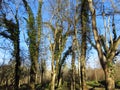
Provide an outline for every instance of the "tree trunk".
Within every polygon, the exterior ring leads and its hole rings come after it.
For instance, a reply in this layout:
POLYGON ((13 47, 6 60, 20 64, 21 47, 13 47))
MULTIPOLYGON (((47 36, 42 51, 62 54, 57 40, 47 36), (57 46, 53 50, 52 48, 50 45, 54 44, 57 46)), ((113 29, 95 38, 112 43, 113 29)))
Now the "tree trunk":
POLYGON ((15 90, 18 90, 19 89, 19 85, 20 75, 20 64, 21 66, 20 57, 20 53, 19 44, 19 40, 18 38, 17 42, 14 42, 15 44, 14 43, 15 55, 16 62, 15 67, 15 90))
POLYGON ((44 80, 44 72, 41 72, 41 83, 43 86, 44 80))
POLYGON ((62 84, 62 76, 60 76, 58 84, 58 86, 59 88, 62 84))
MULTIPOLYGON (((72 49, 73 49, 72 54, 72 64, 71 62, 72 68, 72 75, 71 86, 71 90, 75 90, 75 70, 76 72, 75 67, 75 51, 74 53, 75 47, 74 48, 75 44, 75 40, 73 40, 73 44, 72 49)), ((75 38, 75 37, 74 36, 74 38, 75 38)))
POLYGON ((105 77, 105 81, 106 85, 105 86, 105 90, 115 90, 115 86, 114 73, 113 68, 109 67, 107 67, 104 69, 105 77))
POLYGON ((82 90, 86 90, 86 72, 84 71, 86 71, 85 67, 86 57, 87 43, 86 44, 87 40, 86 41, 87 33, 88 28, 87 30, 88 16, 88 9, 87 4, 88 6, 87 0, 82 0, 81 13, 81 22, 82 36, 81 49, 81 67, 80 65, 81 71, 81 84, 82 90))
POLYGON ((79 71, 81 71, 79 67, 80 67, 80 59, 79 57, 78 67, 78 71, 79 83, 79 90, 81 90, 81 72, 79 71))
MULTIPOLYGON (((52 57, 51 68, 52 72, 51 70, 51 86, 50 90, 54 90, 55 88, 55 79, 56 75, 54 63, 54 53, 52 51, 52 57)), ((53 46, 54 48, 54 45, 53 46)))
POLYGON ((52 74, 51 87, 51 89, 49 90, 55 90, 55 79, 56 75, 54 71, 52 74))
POLYGON ((41 80, 40 81, 43 86, 45 79, 44 81, 45 77, 44 79, 46 70, 46 64, 45 60, 41 60, 40 68, 41 72, 40 70, 41 74, 41 77, 40 75, 41 80))
POLYGON ((85 68, 85 64, 81 56, 81 84, 82 90, 86 90, 87 89, 86 82, 86 75, 85 68))
POLYGON ((13 35, 15 39, 13 39, 14 47, 14 53, 16 62, 15 67, 15 88, 13 89, 18 90, 19 88, 19 83, 21 71, 20 68, 21 64, 20 57, 20 45, 19 38, 20 40, 19 36, 20 32, 19 31, 19 22, 17 18, 18 17, 14 17, 16 18, 16 23, 17 21, 16 27, 13 28, 15 29, 13 35))
POLYGON ((95 76, 95 81, 97 84, 98 80, 96 70, 98 69, 95 68, 94 70, 95 74, 94 72, 95 76))
POLYGON ((61 69, 61 65, 59 65, 59 69, 57 79, 58 79, 57 82, 58 80, 57 85, 58 89, 61 85, 62 76, 61 69))
POLYGON ((38 60, 36 54, 35 57, 34 55, 32 59, 31 57, 31 63, 30 76, 30 90, 35 90, 35 84, 37 79, 38 65, 38 60))
POLYGON ((59 72, 59 67, 60 69, 59 64, 59 58, 60 60, 59 56, 61 55, 58 55, 58 59, 56 58, 57 59, 56 62, 55 69, 56 77, 57 83, 56 81, 57 85, 56 88, 59 88, 59 83, 61 72, 60 70, 59 72))

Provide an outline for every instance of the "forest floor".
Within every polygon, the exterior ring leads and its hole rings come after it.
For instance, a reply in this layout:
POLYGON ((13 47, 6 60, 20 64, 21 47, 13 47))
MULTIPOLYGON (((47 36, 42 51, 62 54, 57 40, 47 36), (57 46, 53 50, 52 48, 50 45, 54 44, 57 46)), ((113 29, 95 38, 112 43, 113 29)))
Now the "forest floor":
MULTIPOLYGON (((89 81, 88 83, 87 81, 87 86, 89 90, 105 90, 104 87, 104 82, 103 81, 101 82, 89 81)), ((49 83, 45 83, 44 85, 38 84, 36 86, 36 90, 50 90, 50 86, 49 83)), ((70 90, 70 84, 68 82, 64 82, 62 86, 58 89, 54 89, 57 90, 70 90)), ((7 86, 3 85, 5 86, 0 86, 0 90, 13 90, 13 86, 7 86)), ((29 85, 27 84, 22 84, 24 85, 20 85, 20 89, 18 90, 29 90, 29 85)), ((120 81, 116 83, 116 89, 114 90, 120 90, 120 81)), ((76 90, 79 90, 79 84, 76 84, 76 90)))

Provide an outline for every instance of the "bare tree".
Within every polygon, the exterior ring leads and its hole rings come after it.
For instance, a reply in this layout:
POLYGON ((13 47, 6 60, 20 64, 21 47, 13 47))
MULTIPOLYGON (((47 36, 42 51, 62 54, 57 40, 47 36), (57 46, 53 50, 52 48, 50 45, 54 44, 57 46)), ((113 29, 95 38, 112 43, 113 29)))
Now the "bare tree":
POLYGON ((60 83, 59 77, 60 78, 61 69, 62 65, 60 64, 63 64, 65 59, 64 60, 62 59, 61 58, 62 53, 65 47, 66 42, 67 38, 70 34, 72 34, 73 31, 70 30, 70 26, 71 22, 70 22, 71 20, 69 18, 69 10, 67 10, 68 7, 69 9, 69 0, 66 0, 65 2, 62 0, 55 0, 55 2, 53 3, 54 2, 50 2, 52 10, 52 20, 54 20, 56 21, 54 22, 51 21, 50 23, 48 22, 44 23, 52 30, 53 43, 51 40, 50 49, 52 55, 50 56, 52 56, 51 67, 52 72, 51 75, 52 76, 51 79, 52 77, 51 84, 51 90, 54 90, 55 86, 55 78, 57 78, 57 87, 58 89, 61 84, 60 83), (54 8, 53 5, 51 4, 55 4, 54 8), (67 25, 67 26, 64 24, 65 22, 67 25), (66 9, 64 9, 65 7, 66 9))
POLYGON ((27 1, 25 0, 23 0, 24 5, 26 10, 27 10, 29 17, 28 15, 28 19, 26 19, 28 26, 29 31, 28 29, 29 43, 29 49, 31 62, 30 75, 30 86, 31 90, 35 90, 35 86, 37 78, 38 68, 39 51, 40 43, 41 34, 42 26, 42 18, 41 14, 42 4, 42 0, 41 0, 38 2, 39 4, 37 15, 37 20, 35 20, 34 16, 34 12, 33 14, 31 7, 29 6, 27 1))
POLYGON ((19 39, 20 41, 19 33, 20 35, 19 27, 19 23, 18 14, 17 16, 18 13, 16 8, 16 13, 14 17, 14 19, 16 22, 11 21, 13 20, 8 20, 6 17, 6 13, 3 13, 3 17, 1 19, 1 26, 7 29, 8 30, 0 32, 0 35, 6 38, 7 39, 11 40, 12 41, 13 41, 14 48, 14 52, 13 56, 14 56, 16 61, 15 70, 15 90, 18 90, 19 86, 20 72, 20 67, 21 63, 20 58, 20 43, 19 39))
MULTIPOLYGON (((110 45, 108 46, 106 45, 104 39, 105 41, 105 38, 100 36, 98 33, 97 27, 96 24, 96 11, 93 6, 93 2, 92 0, 88 0, 89 4, 90 12, 91 10, 92 20, 92 29, 94 36, 95 42, 95 44, 96 42, 95 47, 97 50, 100 62, 105 74, 105 79, 106 83, 105 88, 107 90, 114 90, 115 88, 114 73, 112 72, 114 72, 113 68, 114 70, 113 65, 113 61, 114 57, 120 52, 117 52, 118 47, 120 43, 120 37, 117 38, 116 36, 115 38, 116 34, 117 33, 113 33, 114 37, 112 40, 111 38, 110 45)), ((113 29, 115 29, 114 27, 113 29)))

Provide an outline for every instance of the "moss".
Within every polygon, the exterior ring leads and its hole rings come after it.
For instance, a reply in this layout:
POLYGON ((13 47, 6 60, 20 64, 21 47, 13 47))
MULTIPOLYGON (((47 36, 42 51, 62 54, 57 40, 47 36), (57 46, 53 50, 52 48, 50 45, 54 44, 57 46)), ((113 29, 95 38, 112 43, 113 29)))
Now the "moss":
POLYGON ((23 84, 20 86, 20 90, 29 90, 30 88, 28 84, 23 84))
POLYGON ((94 87, 100 87, 102 85, 98 82, 94 81, 91 81, 87 82, 87 85, 94 87))
POLYGON ((120 81, 116 81, 115 83, 115 87, 120 89, 120 81))

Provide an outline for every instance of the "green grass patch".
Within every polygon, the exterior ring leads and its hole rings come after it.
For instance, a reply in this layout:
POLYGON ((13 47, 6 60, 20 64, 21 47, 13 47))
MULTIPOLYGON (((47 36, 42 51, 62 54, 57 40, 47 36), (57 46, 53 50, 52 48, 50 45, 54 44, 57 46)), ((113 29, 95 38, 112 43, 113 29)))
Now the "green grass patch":
POLYGON ((100 87, 102 85, 98 82, 94 81, 88 81, 87 84, 88 85, 92 87, 100 87))

